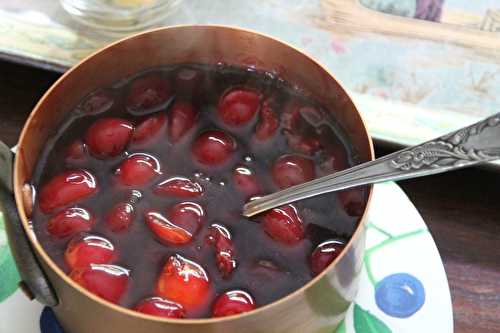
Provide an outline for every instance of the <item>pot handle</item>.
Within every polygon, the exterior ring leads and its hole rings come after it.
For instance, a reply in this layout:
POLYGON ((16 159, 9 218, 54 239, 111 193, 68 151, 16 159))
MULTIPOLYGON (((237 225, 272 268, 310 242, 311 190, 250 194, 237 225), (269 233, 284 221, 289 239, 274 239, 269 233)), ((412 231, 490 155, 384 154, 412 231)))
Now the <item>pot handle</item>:
POLYGON ((48 306, 54 306, 58 304, 58 299, 35 255, 32 247, 22 226, 14 198, 12 174, 13 170, 13 159, 14 155, 7 145, 0 141, 0 210, 3 214, 10 247, 18 269, 21 279, 20 285, 29 296, 48 306))

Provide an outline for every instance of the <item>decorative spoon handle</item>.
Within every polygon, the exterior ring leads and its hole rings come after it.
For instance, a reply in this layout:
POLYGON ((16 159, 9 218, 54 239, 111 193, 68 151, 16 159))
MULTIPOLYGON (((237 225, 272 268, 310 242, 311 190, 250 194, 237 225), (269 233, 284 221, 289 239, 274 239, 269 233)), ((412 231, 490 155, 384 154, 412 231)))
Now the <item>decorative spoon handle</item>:
POLYGON ((419 145, 407 148, 383 157, 301 184, 258 198, 247 203, 243 209, 243 215, 249 217, 270 209, 292 202, 331 192, 368 184, 414 178, 445 172, 486 162, 500 158, 500 112, 479 122, 433 140, 428 141, 419 145))

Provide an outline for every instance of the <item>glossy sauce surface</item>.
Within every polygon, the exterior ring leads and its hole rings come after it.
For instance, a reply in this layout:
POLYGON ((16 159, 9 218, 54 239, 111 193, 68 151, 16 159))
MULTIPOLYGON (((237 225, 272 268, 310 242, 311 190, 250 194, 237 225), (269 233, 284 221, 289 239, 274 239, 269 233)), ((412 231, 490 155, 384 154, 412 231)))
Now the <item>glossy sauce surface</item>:
POLYGON ((118 304, 157 315, 196 318, 229 315, 250 310, 274 301, 301 287, 331 262, 355 230, 366 201, 366 191, 362 189, 309 199, 253 219, 241 217, 242 205, 253 196, 267 193, 345 168, 357 162, 356 154, 344 133, 329 112, 281 79, 270 74, 242 68, 190 64, 152 69, 92 94, 80 103, 46 145, 32 179, 38 194, 32 220, 35 232, 43 247, 57 264, 79 282, 92 274, 70 266, 79 259, 67 255, 69 245, 74 257, 79 244, 86 254, 85 239, 103 237, 107 251, 97 253, 95 265, 110 265, 114 267, 95 266, 101 271, 119 270, 113 279, 92 276, 92 283, 117 284, 114 289, 94 292, 118 304), (75 170, 86 170, 97 183, 92 187, 88 179, 72 187, 67 185, 66 176, 75 170), (188 285, 175 277, 175 269, 187 264, 196 278, 188 285), (181 292, 195 287, 190 300, 181 292), (203 268, 204 274, 191 267, 191 263, 203 268), (78 219, 64 220, 73 213, 78 219), (232 304, 236 298, 246 304, 232 304), (112 255, 107 242, 113 245, 112 255), (119 128, 111 133, 108 128, 119 128))

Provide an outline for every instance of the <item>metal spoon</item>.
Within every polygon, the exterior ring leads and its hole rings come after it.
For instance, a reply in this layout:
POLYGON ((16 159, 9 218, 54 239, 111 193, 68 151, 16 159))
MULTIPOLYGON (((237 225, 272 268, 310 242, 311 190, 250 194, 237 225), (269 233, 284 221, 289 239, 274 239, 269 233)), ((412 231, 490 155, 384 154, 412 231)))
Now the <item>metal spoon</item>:
POLYGON ((285 204, 323 194, 368 184, 414 178, 446 172, 494 160, 500 158, 500 112, 479 122, 433 140, 428 141, 419 145, 407 148, 374 160, 304 183, 258 198, 247 203, 243 209, 243 215, 249 217, 259 213, 285 204))

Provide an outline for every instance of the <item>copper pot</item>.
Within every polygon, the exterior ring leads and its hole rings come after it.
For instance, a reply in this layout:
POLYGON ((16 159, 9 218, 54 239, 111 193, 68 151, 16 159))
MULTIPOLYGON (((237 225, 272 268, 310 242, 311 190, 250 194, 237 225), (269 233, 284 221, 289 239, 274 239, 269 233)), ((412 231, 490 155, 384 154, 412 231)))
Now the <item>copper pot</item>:
MULTIPOLYGON (((365 236, 364 217, 344 252, 322 273, 298 290, 279 300, 246 314, 218 319, 175 320, 158 318, 138 313, 104 301, 78 286, 53 262, 37 240, 29 224, 30 199, 23 190, 23 185, 28 183, 44 143, 63 118, 89 92, 147 68, 167 64, 190 63, 214 64, 220 62, 243 66, 253 66, 259 69, 276 72, 286 80, 303 88, 330 110, 349 136, 362 161, 374 159, 372 143, 361 117, 348 95, 327 70, 305 54, 290 46, 267 36, 245 30, 220 26, 180 26, 153 30, 130 37, 110 45, 88 57, 64 74, 47 92, 33 110, 22 131, 13 169, 13 179, 6 163, 4 178, 0 176, 0 192, 11 246, 26 290, 40 301, 53 307, 58 318, 68 333, 199 332, 331 332, 344 316, 356 293, 361 270, 365 236)), ((0 163, 11 158, 0 144, 0 163)))

